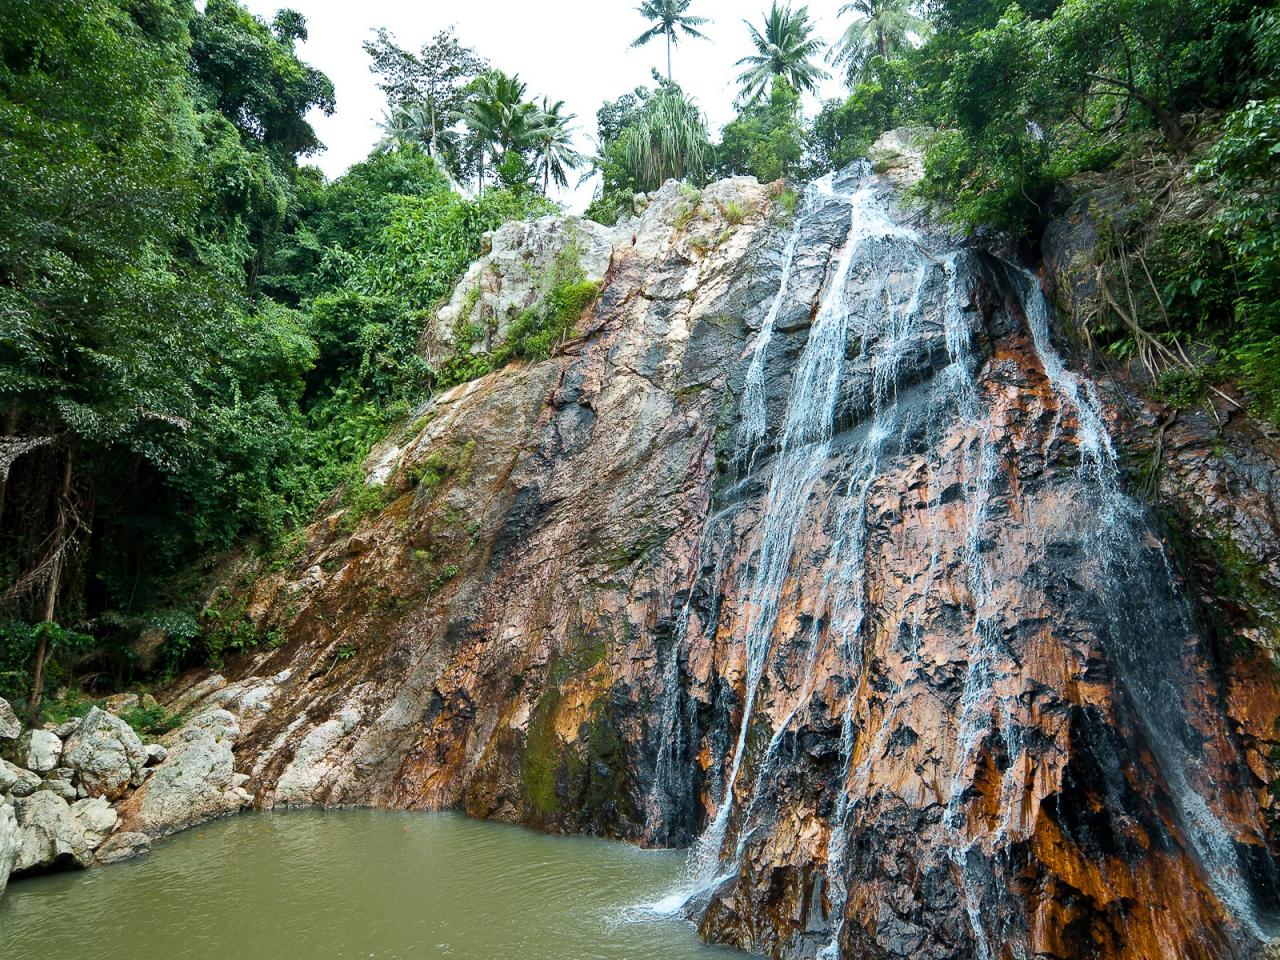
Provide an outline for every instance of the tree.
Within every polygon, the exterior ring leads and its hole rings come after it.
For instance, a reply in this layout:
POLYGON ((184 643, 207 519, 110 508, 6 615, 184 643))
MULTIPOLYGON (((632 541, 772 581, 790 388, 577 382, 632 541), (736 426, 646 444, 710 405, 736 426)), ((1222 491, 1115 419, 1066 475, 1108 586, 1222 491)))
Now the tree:
POLYGON ((679 31, 688 37, 707 39, 697 28, 709 22, 706 18, 691 15, 687 12, 693 0, 645 0, 636 10, 652 25, 631 44, 634 49, 640 47, 659 36, 665 36, 667 52, 667 81, 672 83, 671 47, 679 41, 679 31))
POLYGON ((568 187, 568 172, 582 165, 584 158, 573 146, 573 128, 569 125, 577 117, 573 114, 564 114, 564 101, 557 101, 552 105, 545 96, 531 133, 531 143, 538 153, 534 166, 535 174, 541 179, 543 196, 547 195, 552 180, 561 188, 568 187))
POLYGON ((640 190, 653 191, 669 179, 689 179, 701 182, 711 165, 713 153, 705 122, 699 109, 676 84, 668 84, 648 99, 635 122, 626 128, 619 137, 622 159, 628 175, 640 190))
MULTIPOLYGON (((538 110, 535 104, 524 99, 528 86, 515 75, 509 75, 499 70, 490 70, 471 84, 468 98, 459 114, 460 118, 483 146, 483 151, 490 155, 495 169, 506 163, 510 169, 512 153, 519 154, 532 145, 538 110)), ((482 151, 478 174, 478 187, 483 192, 485 171, 482 151)))
POLYGON ((736 64, 749 66, 737 79, 742 86, 741 99, 748 100, 758 96, 770 85, 774 77, 785 77, 792 87, 799 92, 814 92, 819 80, 827 76, 827 72, 809 61, 821 51, 821 43, 812 36, 814 26, 809 20, 807 6, 794 11, 790 6, 782 7, 775 0, 763 23, 763 31, 745 20, 756 53, 742 58, 736 64))
POLYGON ((409 146, 423 147, 430 154, 432 141, 436 135, 433 131, 429 107, 421 103, 407 103, 385 111, 383 118, 378 125, 384 133, 373 149, 377 154, 409 146))
POLYGON ((204 14, 191 18, 191 64, 205 104, 230 120, 244 136, 289 161, 322 148, 305 116, 313 107, 330 116, 335 108, 334 88, 328 77, 297 59, 293 45, 295 40, 306 36, 305 19, 293 11, 283 11, 276 17, 276 30, 250 14, 235 0, 208 0, 204 14))
POLYGON ((748 103, 734 120, 724 127, 720 145, 717 150, 717 167, 721 175, 752 175, 762 182, 770 182, 785 176, 792 176, 799 172, 804 153, 804 130, 800 120, 799 97, 786 79, 779 77, 772 84, 769 99, 758 98, 748 103))
POLYGON ((378 29, 374 41, 365 41, 364 50, 372 58, 371 71, 380 77, 379 87, 387 97, 392 116, 401 110, 418 110, 425 121, 423 142, 430 156, 439 157, 441 134, 454 123, 465 102, 469 83, 487 70, 487 62, 459 41, 450 27, 439 32, 415 54, 398 46, 387 29, 378 29))
POLYGON ((862 79, 872 58, 890 59, 911 48, 913 37, 923 40, 928 34, 928 21, 915 13, 911 0, 853 0, 839 8, 840 17, 851 13, 857 17, 845 30, 839 39, 828 51, 828 61, 836 65, 843 65, 850 80, 855 82, 862 79))

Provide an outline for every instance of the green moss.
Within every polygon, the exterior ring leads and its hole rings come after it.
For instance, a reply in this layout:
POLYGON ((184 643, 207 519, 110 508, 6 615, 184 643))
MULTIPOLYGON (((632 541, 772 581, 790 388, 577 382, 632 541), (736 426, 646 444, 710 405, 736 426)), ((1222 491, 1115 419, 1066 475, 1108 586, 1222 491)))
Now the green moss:
POLYGON ((559 688, 549 683, 534 708, 529 719, 521 765, 522 779, 525 794, 534 810, 545 815, 552 815, 560 810, 560 802, 556 792, 556 775, 561 753, 559 740, 554 723, 560 700, 559 688))

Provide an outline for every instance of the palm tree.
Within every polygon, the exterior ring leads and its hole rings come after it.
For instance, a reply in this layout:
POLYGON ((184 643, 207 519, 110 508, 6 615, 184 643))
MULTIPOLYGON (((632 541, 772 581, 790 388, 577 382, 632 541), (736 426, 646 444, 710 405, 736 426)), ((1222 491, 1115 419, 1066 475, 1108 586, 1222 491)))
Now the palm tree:
POLYGON ((781 8, 775 0, 765 19, 763 33, 749 22, 745 21, 757 52, 739 60, 736 65, 749 65, 737 80, 743 87, 741 97, 745 100, 753 99, 762 93, 776 75, 785 77, 797 92, 814 92, 819 80, 827 76, 827 72, 809 61, 820 52, 821 43, 811 35, 815 26, 810 22, 807 6, 794 11, 789 5, 781 8))
POLYGON ((678 42, 677 30, 681 30, 686 36, 707 39, 697 28, 709 22, 706 18, 688 15, 687 10, 693 0, 645 0, 636 10, 653 25, 632 43, 633 48, 641 47, 660 35, 666 37, 668 67, 667 74, 668 83, 672 81, 671 47, 678 42))
POLYGON ((431 135, 431 120, 428 110, 422 103, 401 105, 392 111, 385 111, 379 126, 383 132, 383 136, 375 146, 375 152, 386 153, 398 147, 414 144, 420 147, 429 144, 431 135))
POLYGON ((542 191, 545 197, 552 181, 562 188, 568 187, 568 172, 582 165, 584 158, 573 146, 574 128, 570 125, 577 115, 563 113, 564 101, 558 101, 552 104, 544 97, 539 114, 535 121, 531 135, 531 139, 538 152, 534 171, 542 178, 542 191))
POLYGON ((642 116, 622 133, 622 149, 623 163, 629 175, 641 191, 657 190, 667 179, 702 179, 711 163, 712 151, 706 125, 699 110, 676 85, 667 85, 654 94, 646 103, 642 116))
POLYGON ((838 65, 845 64, 849 80, 854 81, 860 79, 874 55, 886 59, 912 47, 912 37, 923 39, 929 32, 929 22, 914 12, 912 0, 852 0, 838 10, 840 16, 852 13, 858 15, 827 53, 828 62, 838 65))
POLYGON ((470 96, 458 116, 483 146, 478 165, 478 190, 483 193, 485 172, 484 152, 488 152, 495 166, 501 163, 511 149, 524 150, 530 146, 538 110, 535 104, 524 99, 527 85, 515 75, 508 75, 497 69, 484 74, 473 83, 470 96))

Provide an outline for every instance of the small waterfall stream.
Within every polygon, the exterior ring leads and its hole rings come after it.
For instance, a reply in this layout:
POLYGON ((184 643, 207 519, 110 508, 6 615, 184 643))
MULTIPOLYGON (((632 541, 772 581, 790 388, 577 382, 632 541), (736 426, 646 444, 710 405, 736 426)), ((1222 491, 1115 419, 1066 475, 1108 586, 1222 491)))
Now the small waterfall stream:
MULTIPOLYGON (((831 818, 824 886, 830 907, 828 937, 817 956, 838 960, 848 898, 846 865, 857 809, 884 743, 858 750, 856 717, 868 620, 868 503, 884 465, 909 429, 940 435, 955 417, 976 428, 972 445, 950 455, 963 459, 963 565, 972 616, 955 733, 955 753, 942 822, 977 958, 997 957, 1005 932, 991 916, 991 852, 1011 840, 1019 782, 1000 774, 1002 821, 992 834, 973 835, 967 821, 971 767, 987 740, 998 735, 1011 759, 1023 753, 1020 724, 994 688, 1011 670, 1006 642, 999 633, 984 542, 990 538, 988 507, 1000 467, 993 440, 993 418, 980 395, 975 374, 984 357, 976 342, 977 312, 969 308, 970 289, 978 284, 976 257, 965 251, 933 252, 917 232, 894 221, 885 192, 865 164, 853 172, 811 184, 783 248, 778 286, 749 352, 731 468, 740 480, 767 469, 768 482, 750 556, 735 587, 745 618, 739 638, 745 657, 739 713, 715 812, 690 853, 686 876, 670 895, 637 911, 640 915, 669 914, 736 874, 752 837, 767 826, 777 756, 787 734, 812 703, 821 651, 835 651, 843 676, 839 677, 839 790, 831 818), (813 620, 803 639, 804 675, 793 703, 748 765, 749 743, 772 653, 786 583, 794 568, 801 528, 813 521, 813 491, 831 478, 833 463, 840 467, 833 514, 821 520, 831 537, 813 620), (776 443, 769 445, 768 361, 780 318, 795 287, 797 263, 806 228, 834 203, 847 209, 847 228, 828 268, 803 350, 793 367, 776 443), (864 373, 870 388, 849 437, 842 436, 848 365, 864 373), (899 403, 902 387, 928 379, 923 402, 899 403), (736 842, 726 843, 736 823, 736 842)), ((1068 428, 1079 452, 1078 495, 1092 507, 1086 537, 1100 586, 1104 644, 1176 804, 1179 821, 1214 892, 1251 935, 1262 937, 1232 837, 1196 784, 1194 736, 1182 715, 1184 685, 1195 681, 1172 668, 1194 628, 1167 562, 1154 571, 1145 514, 1122 490, 1117 458, 1093 383, 1068 371, 1050 341, 1047 305, 1034 275, 1006 266, 1035 351, 1059 408, 1044 447, 1047 451, 1068 428), (1122 587, 1141 575, 1164 580, 1143 586, 1151 608, 1167 599, 1165 610, 1137 609, 1122 587)), ((679 715, 682 658, 688 653, 691 588, 664 671, 657 774, 648 806, 667 822, 676 734, 695 719, 679 715)), ((710 570, 715 591, 725 575, 732 518, 721 514, 707 521, 698 570, 710 570)), ((934 546, 920 585, 919 610, 941 581, 942 493, 933 489, 925 511, 934 546)))

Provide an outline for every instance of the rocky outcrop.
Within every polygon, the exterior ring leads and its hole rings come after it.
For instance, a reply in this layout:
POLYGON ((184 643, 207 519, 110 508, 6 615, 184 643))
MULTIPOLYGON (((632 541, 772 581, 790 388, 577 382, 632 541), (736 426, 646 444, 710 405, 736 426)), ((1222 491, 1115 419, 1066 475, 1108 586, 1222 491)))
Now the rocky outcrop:
MULTIPOLYGON (((687 904, 706 937, 778 957, 1238 958, 1251 953, 1277 900, 1274 808, 1275 668, 1258 615, 1217 617, 1204 563, 1177 543, 1180 529, 1201 543, 1210 525, 1248 543, 1250 581, 1274 596, 1273 456, 1252 439, 1210 453, 1189 422, 1166 425, 1156 485, 1193 520, 1178 527, 1146 501, 1129 434, 1151 435, 1152 411, 1073 372, 1054 349, 1043 298, 1031 275, 894 214, 884 184, 854 169, 810 191, 793 216, 754 180, 723 181, 695 196, 671 183, 612 235, 601 293, 560 351, 542 363, 511 366, 436 396, 368 459, 368 476, 390 493, 388 506, 358 523, 336 512, 312 525, 297 563, 263 575, 246 599, 250 616, 288 641, 176 686, 170 702, 195 711, 229 711, 240 728, 225 744, 259 805, 304 803, 464 809, 475 816, 696 848, 697 886, 687 904)), ((490 301, 525 310, 533 288, 513 277, 529 227, 494 235, 502 264, 460 284, 453 306, 466 306, 482 274, 490 301)), ((122 806, 124 828, 151 832, 141 806, 183 748, 171 739, 169 760, 122 806)), ((223 798, 238 788, 223 754, 207 761, 223 798)), ((423 340, 444 345, 460 314, 445 311, 423 340)), ((568 245, 541 235, 534 259, 568 245)))
MULTIPOLYGON (((18 745, 22 757, 46 769, 41 773, 0 760, 0 894, 11 874, 15 877, 101 863, 111 863, 148 852, 152 837, 163 836, 218 816, 236 812, 252 799, 242 786, 248 777, 234 772, 231 746, 239 732, 237 720, 225 710, 204 710, 168 737, 169 745, 144 744, 123 720, 96 706, 82 718, 72 719, 50 730, 33 730, 21 735, 18 745), (66 737, 65 748, 58 734, 66 737)), ((127 708, 137 705, 139 697, 129 694, 111 701, 127 708)))
POLYGON ((17 799, 14 803, 19 834, 19 844, 12 875, 16 876, 27 872, 40 872, 72 866, 85 868, 92 862, 92 854, 85 840, 83 832, 72 816, 70 807, 64 799, 48 791, 38 791, 27 797, 17 799))
POLYGON ((15 739, 21 734, 21 724, 11 705, 4 698, 0 698, 0 740, 15 739))
POLYGON ((18 754, 24 767, 36 773, 48 773, 59 766, 63 747, 62 741, 52 732, 40 729, 32 729, 22 735, 18 742, 18 754))
POLYGON ((241 809, 251 798, 240 786, 244 779, 235 775, 232 746, 239 733, 237 720, 226 710, 214 710, 195 717, 167 740, 167 756, 142 785, 117 807, 121 831, 160 837, 241 809))
POLYGON ((0 798, 0 896, 4 893, 10 875, 17 858, 20 842, 20 834, 13 803, 0 798))
POLYGON ((64 758, 66 765, 76 771, 78 783, 89 797, 104 796, 110 800, 121 798, 131 785, 136 785, 148 759, 146 749, 137 735, 125 721, 95 706, 86 715, 66 743, 64 758))

